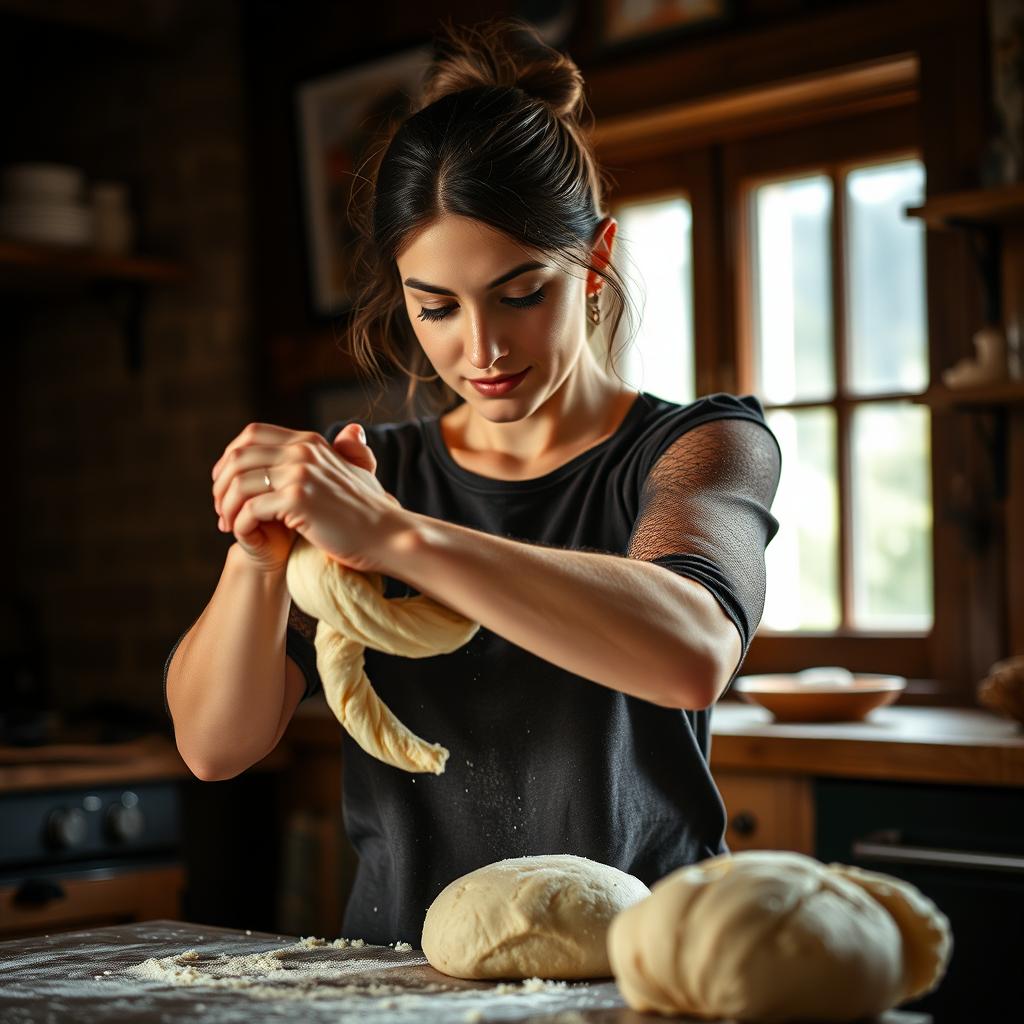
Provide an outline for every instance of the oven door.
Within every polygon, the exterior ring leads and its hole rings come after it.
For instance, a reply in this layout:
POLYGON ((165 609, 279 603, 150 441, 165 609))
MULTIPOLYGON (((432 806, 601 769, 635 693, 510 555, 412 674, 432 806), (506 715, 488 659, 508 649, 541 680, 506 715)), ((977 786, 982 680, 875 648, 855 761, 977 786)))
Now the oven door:
POLYGON ((907 880, 932 899, 951 921, 954 949, 946 977, 935 992, 905 1006, 933 1014, 937 1022, 994 1019, 1019 1007, 1020 952, 1024 947, 1024 794, 1014 789, 817 779, 815 783, 816 853, 821 860, 851 864, 907 880))

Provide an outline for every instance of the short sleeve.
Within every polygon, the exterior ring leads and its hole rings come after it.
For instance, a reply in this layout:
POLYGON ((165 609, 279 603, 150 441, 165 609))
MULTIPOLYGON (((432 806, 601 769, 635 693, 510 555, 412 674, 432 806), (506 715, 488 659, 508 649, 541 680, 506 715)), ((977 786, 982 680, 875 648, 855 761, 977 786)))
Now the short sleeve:
POLYGON ((700 583, 713 594, 738 631, 741 639, 741 656, 729 680, 729 686, 738 674, 763 613, 766 582, 764 552, 780 526, 770 510, 781 475, 781 453, 777 440, 765 422, 756 399, 734 400, 740 413, 730 417, 728 403, 717 409, 718 416, 701 418, 697 423, 682 418, 675 436, 665 435, 643 480, 637 516, 628 543, 627 556, 652 562, 700 583))

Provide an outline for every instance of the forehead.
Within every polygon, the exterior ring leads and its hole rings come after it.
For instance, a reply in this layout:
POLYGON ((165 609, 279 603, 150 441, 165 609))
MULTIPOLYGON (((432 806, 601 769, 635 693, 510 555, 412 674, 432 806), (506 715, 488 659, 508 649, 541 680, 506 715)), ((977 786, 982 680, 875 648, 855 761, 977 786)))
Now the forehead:
POLYGON ((528 259, 544 260, 544 254, 477 220, 456 215, 446 214, 419 231, 406 246, 396 259, 400 273, 454 285, 457 281, 466 287, 482 286, 511 267, 528 259))

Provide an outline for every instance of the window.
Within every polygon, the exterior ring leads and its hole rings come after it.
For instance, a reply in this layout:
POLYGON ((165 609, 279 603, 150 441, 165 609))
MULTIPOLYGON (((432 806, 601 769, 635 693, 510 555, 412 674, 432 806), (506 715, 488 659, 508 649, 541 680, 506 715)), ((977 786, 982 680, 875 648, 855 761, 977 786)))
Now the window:
MULTIPOLYGON (((924 170, 917 147, 919 120, 915 105, 895 103, 885 110, 859 109, 780 126, 768 135, 752 116, 737 138, 724 137, 673 150, 662 133, 646 155, 629 156, 624 126, 607 129, 615 190, 610 208, 620 225, 617 244, 642 320, 624 365, 629 382, 681 403, 718 391, 757 395, 783 450, 783 472, 773 509, 781 528, 766 551, 767 587, 764 615, 745 662, 744 673, 787 672, 815 665, 842 664, 856 671, 895 673, 914 679, 938 679, 943 669, 933 659, 937 613, 950 606, 936 601, 931 478, 935 461, 929 408, 918 399, 930 382, 923 226, 903 211, 924 199, 924 170)), ((631 135, 629 145, 643 152, 646 145, 631 135)))
POLYGON ((903 158, 764 182, 746 187, 749 332, 756 387, 783 452, 783 474, 773 510, 781 527, 766 553, 768 584, 762 629, 780 631, 882 631, 927 632, 932 626, 930 428, 928 408, 909 400, 928 384, 923 225, 902 215, 904 207, 924 201, 924 170, 919 160, 903 158))
POLYGON ((614 249, 639 315, 631 345, 623 349, 617 344, 615 366, 623 380, 631 386, 681 404, 695 400, 692 257, 692 218, 690 200, 682 193, 619 204, 611 208, 618 225, 614 249))

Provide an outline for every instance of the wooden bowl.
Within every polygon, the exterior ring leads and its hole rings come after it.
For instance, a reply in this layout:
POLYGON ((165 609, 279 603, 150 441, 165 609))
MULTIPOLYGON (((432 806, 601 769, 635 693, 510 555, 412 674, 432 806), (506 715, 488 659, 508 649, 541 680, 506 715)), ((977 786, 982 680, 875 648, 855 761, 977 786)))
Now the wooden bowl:
POLYGON ((851 674, 842 669, 830 674, 826 669, 812 669, 804 673, 769 675, 741 676, 735 680, 733 687, 744 700, 764 707, 780 722, 837 722, 862 720, 871 710, 893 703, 905 688, 907 682, 903 677, 870 673, 851 674))

